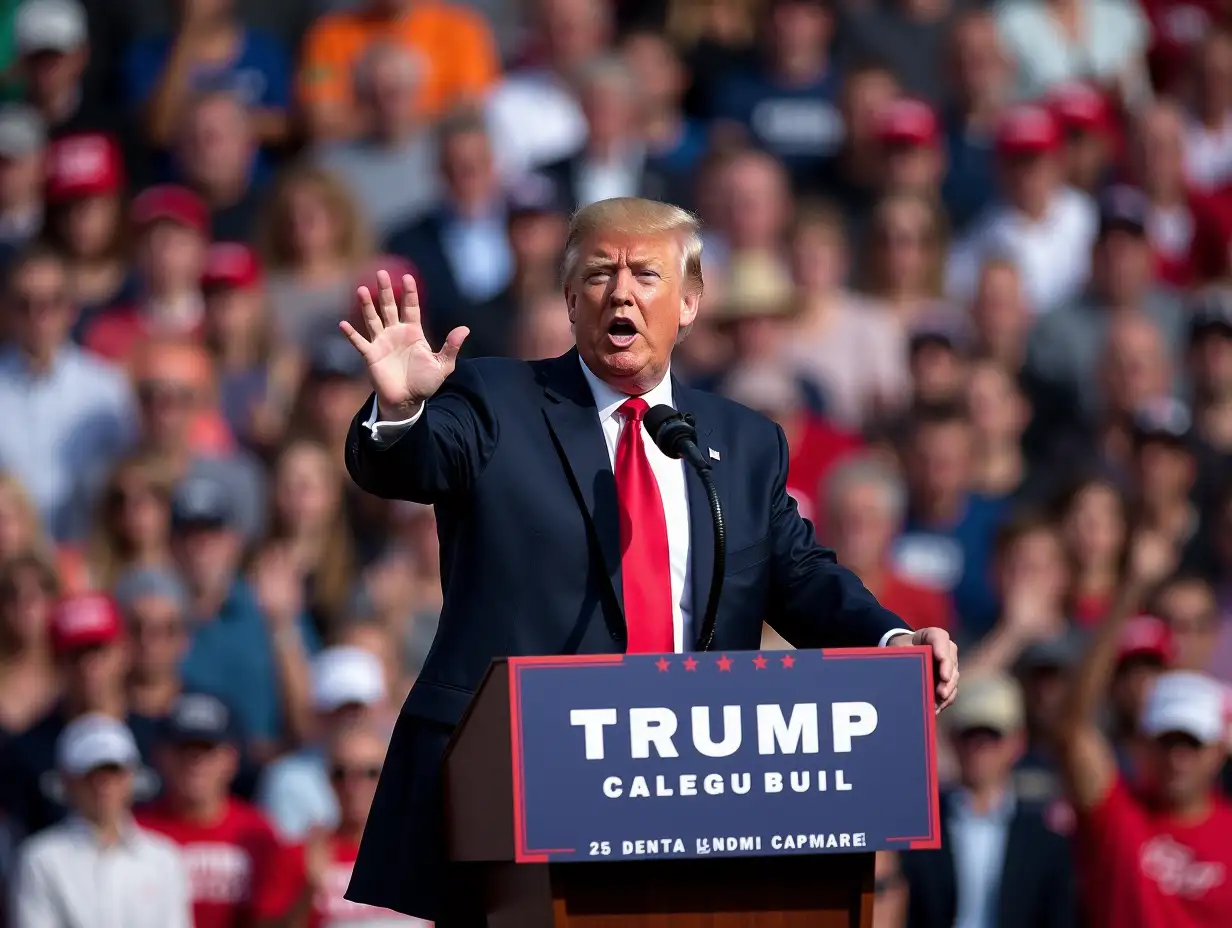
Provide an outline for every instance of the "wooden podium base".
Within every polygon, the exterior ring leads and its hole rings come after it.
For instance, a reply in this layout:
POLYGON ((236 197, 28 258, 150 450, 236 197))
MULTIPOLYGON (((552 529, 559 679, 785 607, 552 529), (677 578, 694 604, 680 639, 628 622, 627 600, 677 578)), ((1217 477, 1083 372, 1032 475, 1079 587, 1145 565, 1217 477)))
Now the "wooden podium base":
POLYGON ((874 855, 870 854, 701 859, 541 865, 491 864, 483 867, 488 928, 871 928, 874 892, 874 855))

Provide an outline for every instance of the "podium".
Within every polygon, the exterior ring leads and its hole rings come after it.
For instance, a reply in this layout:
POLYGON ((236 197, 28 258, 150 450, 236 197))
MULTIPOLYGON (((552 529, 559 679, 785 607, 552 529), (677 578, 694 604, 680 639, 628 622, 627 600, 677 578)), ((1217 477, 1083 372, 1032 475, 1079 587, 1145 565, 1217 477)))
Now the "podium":
POLYGON ((491 928, 770 928, 872 928, 874 850, 939 847, 930 653, 925 647, 688 655, 609 655, 499 659, 492 664, 445 752, 443 771, 446 833, 450 860, 469 869, 491 928))

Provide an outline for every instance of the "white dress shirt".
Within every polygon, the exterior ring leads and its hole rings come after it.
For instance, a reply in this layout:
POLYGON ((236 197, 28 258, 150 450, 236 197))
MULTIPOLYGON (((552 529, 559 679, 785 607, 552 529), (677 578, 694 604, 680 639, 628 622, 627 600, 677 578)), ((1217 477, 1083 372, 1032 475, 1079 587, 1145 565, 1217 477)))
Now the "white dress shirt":
MULTIPOLYGON (((690 649, 694 639, 692 618, 693 610, 691 587, 691 546, 688 497, 683 461, 669 458, 661 452, 643 427, 642 439, 663 500, 668 537, 672 598, 674 650, 679 653, 690 649)), ((617 412, 629 396, 614 389, 599 379, 579 358, 582 371, 593 396, 608 452, 609 461, 614 471, 617 443, 626 420, 617 412)), ((379 443, 386 443, 394 440, 417 422, 426 404, 411 418, 395 422, 379 421, 377 403, 374 398, 370 414, 365 424, 379 443)), ((642 395, 648 406, 665 405, 675 408, 670 372, 654 387, 642 395)), ((882 647, 897 634, 910 633, 909 629, 895 629, 883 636, 879 643, 882 647)))
POLYGON ((21 849, 12 894, 12 923, 23 928, 188 928, 193 924, 192 907, 185 870, 178 847, 166 838, 130 824, 116 845, 101 845, 91 824, 77 817, 72 817, 28 839, 21 849))

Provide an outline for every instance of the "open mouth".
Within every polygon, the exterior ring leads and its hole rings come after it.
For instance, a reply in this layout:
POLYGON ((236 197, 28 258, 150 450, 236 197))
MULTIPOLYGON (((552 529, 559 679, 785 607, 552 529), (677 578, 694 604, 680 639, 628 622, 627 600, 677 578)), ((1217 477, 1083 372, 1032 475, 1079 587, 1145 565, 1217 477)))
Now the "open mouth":
POLYGON ((608 329, 609 338, 614 345, 621 348, 631 346, 637 335, 637 328, 629 319, 617 318, 610 323, 608 329))

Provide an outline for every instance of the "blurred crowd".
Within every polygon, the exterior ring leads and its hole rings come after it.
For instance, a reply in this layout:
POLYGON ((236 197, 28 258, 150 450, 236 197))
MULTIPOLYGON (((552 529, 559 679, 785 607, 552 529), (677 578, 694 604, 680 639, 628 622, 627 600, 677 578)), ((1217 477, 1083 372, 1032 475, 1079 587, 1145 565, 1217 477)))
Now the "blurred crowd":
POLYGON ((908 624, 947 627, 963 649, 961 699, 943 718, 944 851, 878 856, 878 928, 1224 928, 1232 923, 1232 813, 1217 794, 1232 724, 1232 142, 1232 7, 1224 0, 527 0, 0 0, 0 862, 5 916, 12 928, 391 926, 409 921, 342 899, 395 714, 433 639, 441 597, 433 510, 365 497, 346 478, 340 448, 368 389, 362 360, 337 329, 378 269, 416 276, 430 340, 467 324, 466 355, 555 356, 573 344, 556 277, 570 211, 606 197, 644 195, 694 209, 705 223, 703 316, 676 352, 673 374, 771 415, 789 437, 791 493, 822 539, 908 624))

